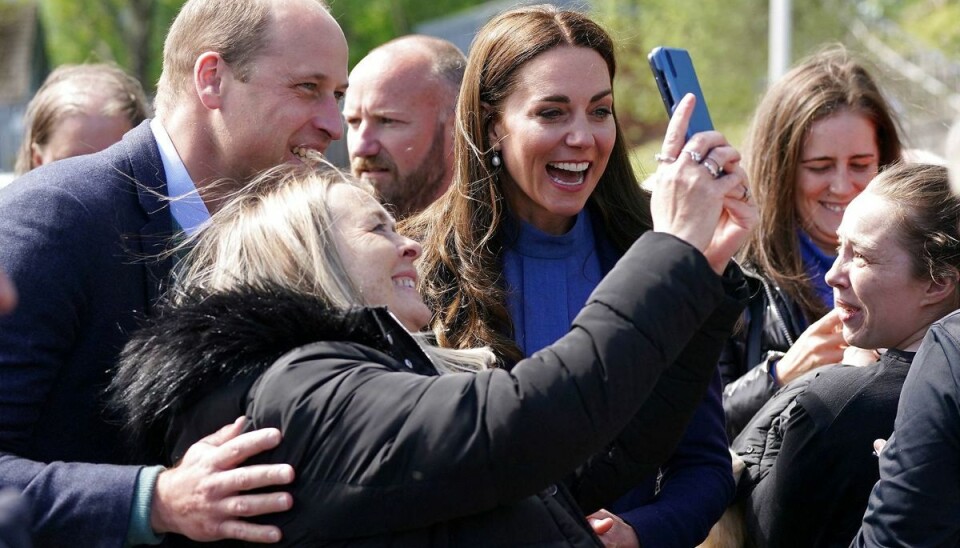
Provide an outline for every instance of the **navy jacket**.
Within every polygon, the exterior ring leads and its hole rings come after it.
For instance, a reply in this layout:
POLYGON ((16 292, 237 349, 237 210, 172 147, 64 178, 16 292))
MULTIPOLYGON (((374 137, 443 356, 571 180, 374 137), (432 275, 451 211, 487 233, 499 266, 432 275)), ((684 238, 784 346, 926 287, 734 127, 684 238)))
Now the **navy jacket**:
POLYGON ((150 309, 170 268, 170 261, 149 258, 162 250, 171 231, 171 220, 162 198, 167 192, 159 150, 146 121, 126 135, 121 142, 100 153, 67 159, 33 170, 0 191, 0 266, 11 275, 21 298, 14 314, 0 318, 0 485, 13 485, 30 500, 35 512, 34 537, 37 545, 123 546, 139 467, 125 465, 129 460, 121 443, 118 423, 105 411, 103 390, 109 380, 111 367, 139 316, 150 309))

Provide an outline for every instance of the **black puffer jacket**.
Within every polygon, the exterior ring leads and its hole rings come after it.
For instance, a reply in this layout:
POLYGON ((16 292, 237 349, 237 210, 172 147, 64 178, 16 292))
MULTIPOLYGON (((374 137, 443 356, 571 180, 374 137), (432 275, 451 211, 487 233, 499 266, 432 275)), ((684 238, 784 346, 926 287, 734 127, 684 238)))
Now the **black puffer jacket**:
POLYGON ((750 270, 749 265, 744 265, 743 271, 750 293, 750 299, 734 334, 723 349, 719 364, 725 387, 723 395, 723 402, 728 436, 731 441, 737 436, 756 413, 779 388, 769 373, 770 362, 779 360, 809 324, 799 307, 777 286, 767 278, 750 270))
POLYGON ((653 233, 643 236, 597 288, 565 338, 507 371, 439 375, 414 339, 383 309, 358 308, 340 314, 304 298, 273 290, 243 291, 202 299, 165 314, 158 323, 135 336, 124 353, 118 386, 131 386, 124 399, 144 442, 168 461, 194 441, 244 412, 254 428, 277 426, 285 434, 281 446, 261 460, 292 463, 296 471, 294 510, 263 520, 281 526, 286 545, 415 546, 601 546, 583 515, 610 501, 651 472, 672 452, 707 386, 721 348, 741 310, 746 290, 737 268, 721 281, 699 252, 670 236, 653 233))
POLYGON ((864 367, 828 365, 806 373, 785 386, 758 412, 730 448, 745 461, 745 472, 738 485, 738 499, 742 500, 747 534, 756 546, 801 547, 849 546, 862 522, 870 491, 880 477, 876 457, 872 452, 874 439, 889 439, 893 428, 901 390, 914 354, 889 348, 877 364, 864 367))

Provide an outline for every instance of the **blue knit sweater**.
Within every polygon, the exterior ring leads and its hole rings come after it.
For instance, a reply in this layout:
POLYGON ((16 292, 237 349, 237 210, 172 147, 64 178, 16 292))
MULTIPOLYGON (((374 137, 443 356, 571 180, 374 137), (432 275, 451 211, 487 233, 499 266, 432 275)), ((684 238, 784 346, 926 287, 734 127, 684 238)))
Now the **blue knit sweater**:
MULTIPOLYGON (((567 332, 571 322, 603 275, 611 269, 620 255, 606 236, 602 225, 593 221, 586 208, 578 216, 572 229, 559 237, 547 234, 524 222, 512 218, 505 224, 503 257, 508 309, 514 322, 515 340, 526 357, 554 342, 567 332)), ((661 467, 661 478, 652 475, 607 509, 616 513, 634 528, 643 546, 690 548, 701 542, 732 500, 735 488, 727 445, 721 397, 721 382, 718 372, 704 400, 698 408, 674 455, 661 467)))

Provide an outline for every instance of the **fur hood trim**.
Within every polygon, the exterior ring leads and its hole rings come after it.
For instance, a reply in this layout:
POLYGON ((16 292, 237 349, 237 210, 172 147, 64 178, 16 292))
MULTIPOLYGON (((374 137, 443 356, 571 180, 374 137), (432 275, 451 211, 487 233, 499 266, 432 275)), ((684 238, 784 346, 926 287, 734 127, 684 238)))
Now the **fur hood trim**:
POLYGON ((121 354, 117 371, 110 386, 111 404, 119 410, 135 447, 146 448, 151 440, 162 439, 173 416, 213 390, 243 378, 256 378, 284 354, 298 347, 321 341, 355 342, 396 357, 400 341, 403 353, 419 352, 418 358, 429 361, 419 346, 385 308, 357 307, 338 311, 320 300, 278 287, 263 288, 240 288, 219 294, 190 296, 176 306, 162 305, 158 315, 133 335, 121 354))

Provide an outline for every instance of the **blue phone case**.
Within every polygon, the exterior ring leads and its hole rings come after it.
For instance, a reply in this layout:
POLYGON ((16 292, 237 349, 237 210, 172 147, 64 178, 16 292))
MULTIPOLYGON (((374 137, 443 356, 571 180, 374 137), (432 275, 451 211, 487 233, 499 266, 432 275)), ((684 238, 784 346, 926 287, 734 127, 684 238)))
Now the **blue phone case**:
POLYGON ((648 60, 668 114, 672 116, 676 106, 686 93, 693 93, 696 97, 696 104, 685 138, 689 139, 695 133, 712 130, 713 126, 709 113, 690 55, 685 49, 665 47, 655 47, 648 56, 648 60))

